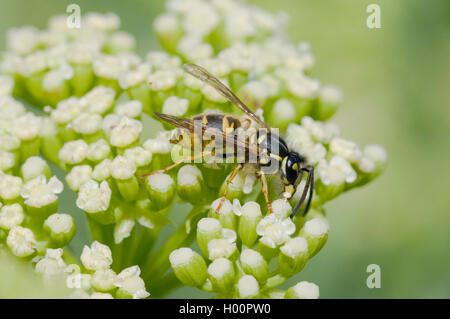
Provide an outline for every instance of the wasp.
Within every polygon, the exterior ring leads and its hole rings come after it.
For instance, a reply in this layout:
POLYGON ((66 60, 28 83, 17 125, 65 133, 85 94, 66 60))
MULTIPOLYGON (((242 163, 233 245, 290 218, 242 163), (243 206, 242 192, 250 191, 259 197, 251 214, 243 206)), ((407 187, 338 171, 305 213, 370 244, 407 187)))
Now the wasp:
POLYGON ((169 142, 176 144, 181 144, 184 148, 197 149, 197 152, 163 169, 142 175, 147 176, 166 172, 186 162, 205 158, 209 156, 234 159, 237 164, 227 178, 223 194, 216 210, 218 213, 227 195, 229 186, 240 170, 246 165, 253 166, 262 183, 262 189, 269 212, 273 212, 269 195, 267 179, 266 175, 279 173, 284 187, 285 200, 292 197, 303 178, 307 174, 305 185, 300 199, 289 217, 294 217, 302 205, 306 200, 306 205, 302 215, 305 216, 309 210, 314 190, 314 166, 308 165, 305 156, 290 150, 284 140, 242 102, 228 87, 202 67, 194 64, 185 64, 184 67, 187 72, 198 79, 214 88, 224 96, 227 100, 240 108, 246 116, 239 118, 233 115, 217 113, 209 113, 197 115, 188 119, 155 112, 155 117, 176 127, 176 128, 169 142))

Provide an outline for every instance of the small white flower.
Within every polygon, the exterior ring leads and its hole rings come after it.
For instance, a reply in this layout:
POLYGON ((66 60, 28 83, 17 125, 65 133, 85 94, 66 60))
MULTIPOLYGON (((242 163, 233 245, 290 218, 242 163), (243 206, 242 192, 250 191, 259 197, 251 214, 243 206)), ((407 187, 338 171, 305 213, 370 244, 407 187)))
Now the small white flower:
POLYGON ((6 171, 12 168, 15 164, 15 156, 13 153, 0 150, 0 170, 2 171, 6 171))
POLYGON ((19 66, 19 71, 22 76, 28 77, 36 73, 44 71, 48 66, 48 62, 49 62, 47 53, 43 50, 39 50, 27 55, 19 66))
POLYGON ((55 277, 64 275, 67 266, 62 258, 63 252, 62 248, 52 249, 48 248, 46 251, 45 257, 38 261, 35 267, 35 272, 43 275, 45 280, 48 280, 55 277))
POLYGON ((120 121, 110 132, 110 141, 111 145, 118 147, 125 147, 137 140, 142 130, 142 122, 132 119, 128 117, 122 117, 120 121))
POLYGON ((110 177, 111 173, 110 172, 110 165, 112 161, 109 158, 105 159, 95 166, 92 175, 93 178, 98 181, 103 181, 110 177))
POLYGON ((202 61, 208 59, 212 57, 214 52, 213 47, 208 43, 203 42, 201 38, 197 35, 186 35, 181 39, 180 39, 177 45, 177 50, 186 60, 191 61, 202 61))
POLYGON ((124 239, 130 236, 133 229, 135 225, 135 221, 132 219, 124 219, 117 223, 114 230, 114 238, 115 244, 120 244, 123 240, 124 239))
POLYGON ((1 119, 8 119, 6 120, 12 119, 10 120, 15 119, 24 115, 25 115, 26 111, 25 108, 22 103, 21 103, 10 96, 0 96, 0 111, 1 119))
POLYGON ((95 142, 89 144, 88 149, 86 155, 87 158, 92 161, 97 162, 104 159, 110 155, 111 151, 111 149, 109 143, 104 139, 100 139, 95 142))
POLYGON ((159 70, 154 73, 150 74, 148 78, 147 77, 147 82, 149 83, 152 90, 155 91, 164 91, 169 89, 175 86, 177 77, 175 72, 171 70, 159 70))
POLYGON ((34 253, 35 248, 36 240, 34 233, 30 229, 21 227, 22 226, 16 226, 9 231, 6 241, 7 245, 11 250, 14 255, 18 257, 25 257, 30 255, 34 253))
POLYGON ((61 161, 68 164, 77 164, 83 161, 86 157, 88 149, 88 144, 82 139, 78 140, 66 142, 60 150, 58 156, 61 161))
POLYGON ((120 18, 116 14, 112 13, 101 14, 99 13, 87 13, 83 18, 83 23, 85 23, 87 28, 95 29, 100 31, 109 32, 116 30, 121 26, 120 18))
POLYGON ((157 153, 164 154, 169 153, 171 150, 171 145, 168 137, 166 133, 164 132, 160 132, 158 136, 156 138, 148 139, 143 143, 143 147, 147 150, 151 152, 153 154, 157 153))
POLYGON ((48 165, 45 160, 38 156, 34 156, 27 158, 27 159, 21 168, 21 172, 24 179, 25 180, 30 180, 44 173, 44 172, 48 167, 48 165))
POLYGON ((109 291, 115 288, 114 281, 116 277, 116 273, 111 269, 105 268, 107 269, 102 269, 96 270, 91 279, 91 284, 93 288, 99 291, 109 291))
POLYGON ((290 93, 297 97, 302 98, 313 98, 317 95, 320 88, 320 84, 318 80, 310 78, 300 73, 289 73, 284 79, 287 87, 290 93))
POLYGON ((91 270, 95 270, 108 268, 112 263, 112 255, 111 251, 109 247, 98 242, 99 241, 94 241, 91 246, 84 246, 83 250, 80 257, 81 261, 86 269, 91 270))
POLYGON ((101 114, 105 113, 112 106, 114 102, 116 92, 112 88, 103 86, 97 86, 80 99, 80 105, 84 108, 89 112, 101 114))
POLYGON ((129 148, 125 150, 124 155, 127 158, 135 162, 136 167, 142 167, 147 165, 151 162, 152 158, 152 153, 139 146, 137 147, 129 148))
POLYGON ((50 204, 56 201, 58 197, 54 194, 60 194, 63 190, 63 185, 61 181, 55 176, 51 177, 47 183, 46 178, 44 175, 41 175, 25 183, 22 190, 21 195, 25 200, 25 204, 34 207, 42 207, 50 204))
POLYGON ((304 281, 297 283, 293 288, 295 293, 298 298, 303 299, 318 299, 319 297, 319 288, 316 284, 305 281, 304 281))
POLYGON ((88 134, 86 135, 92 134, 96 132, 102 128, 102 124, 103 120, 102 116, 100 114, 83 112, 83 113, 79 114, 72 122, 71 127, 77 132, 83 134, 88 134))
POLYGON ((357 162, 362 157, 362 152, 359 147, 355 142, 344 139, 339 137, 336 137, 331 140, 330 145, 330 151, 335 154, 345 159, 350 162, 357 162))
MULTIPOLYGON (((234 208, 230 201, 227 199, 226 198, 223 202, 223 203, 218 214, 224 214, 224 215, 228 214, 233 211, 234 208)), ((222 198, 218 198, 211 203, 211 207, 215 212, 217 208, 222 200, 222 198)))
POLYGON ((213 239, 208 242, 209 259, 214 260, 222 257, 224 258, 228 258, 237 250, 236 243, 232 242, 231 243, 229 239, 221 238, 219 239, 213 239))
POLYGON ((225 32, 228 38, 230 38, 232 41, 243 40, 256 34, 257 32, 257 28, 252 19, 250 11, 246 7, 242 7, 232 14, 227 14, 225 17, 225 32))
POLYGON ((18 177, 10 175, 0 173, 0 197, 4 199, 4 200, 8 200, 13 199, 19 196, 22 190, 23 184, 22 179, 18 177))
POLYGON ((275 102, 273 110, 273 114, 276 114, 277 118, 277 119, 285 121, 295 118, 296 114, 296 110, 293 104, 289 99, 281 98, 275 102))
POLYGON ((341 103, 343 99, 343 94, 342 90, 337 87, 327 85, 329 86, 323 86, 320 90, 319 95, 321 100, 331 103, 336 104, 341 103))
POLYGON ((182 18, 181 25, 182 23, 182 27, 187 34, 195 34, 193 35, 203 36, 208 34, 216 27, 220 20, 219 16, 213 6, 206 2, 204 2, 186 11, 182 18))
POLYGON ((2 206, 0 212, 0 227, 8 230, 20 225, 23 221, 25 216, 23 210, 22 206, 16 203, 14 203, 14 204, 2 206))
POLYGON ((87 165, 77 165, 79 166, 74 166, 71 170, 69 174, 66 175, 66 179, 67 183, 71 190, 78 191, 81 186, 89 180, 91 179, 92 174, 92 170, 91 166, 87 165))
POLYGON ((134 297, 132 299, 139 299, 148 297, 150 295, 145 289, 145 284, 143 280, 139 277, 140 273, 139 266, 133 266, 125 269, 120 272, 117 276, 114 282, 115 286, 119 287, 119 289, 134 297))
MULTIPOLYGON (((140 83, 144 83, 144 82, 148 77, 151 71, 151 66, 147 63, 143 63, 139 65, 134 69, 130 70, 121 73, 119 77, 119 84, 121 88, 125 90, 126 89, 139 85, 140 83)), ((122 115, 126 115, 131 117, 135 117, 125 114, 120 114, 122 115)))
POLYGON ((263 236, 259 240, 270 247, 274 248, 286 242, 295 231, 295 225, 290 218, 281 218, 275 214, 269 214, 262 219, 257 226, 256 231, 259 236, 263 236))
POLYGON ((132 177, 136 171, 136 166, 133 160, 130 159, 124 156, 119 155, 111 162, 110 166, 110 170, 111 174, 115 179, 124 180, 128 179, 132 177))
POLYGON ((93 180, 89 180, 81 186, 79 190, 78 195, 76 202, 77 207, 89 213, 94 213, 104 211, 108 209, 111 197, 111 190, 108 183, 106 181, 102 181, 99 186, 99 183, 93 180))
POLYGON ((61 101, 57 103, 57 108, 51 112, 51 118, 57 123, 62 124, 66 124, 70 122, 75 118, 82 112, 84 107, 81 105, 80 100, 76 97, 71 97, 61 101))
POLYGON ((280 218, 286 218, 292 208, 290 204, 286 200, 282 199, 277 199, 272 202, 273 215, 274 214, 280 218))
POLYGON ((189 100, 175 96, 170 96, 164 101, 162 111, 165 114, 177 116, 181 116, 185 114, 187 111, 189 104, 189 100))
POLYGON ((11 77, 7 75, 0 75, 0 97, 5 96, 11 95, 14 87, 14 79, 11 77))
POLYGON ((314 237, 323 236, 323 235, 328 233, 329 231, 329 226, 327 221, 325 218, 321 218, 317 217, 310 220, 306 222, 303 229, 304 229, 305 233, 309 235, 314 237))
POLYGON ((135 41, 134 37, 130 34, 122 31, 117 31, 112 34, 109 39, 109 45, 116 50, 125 51, 130 51, 134 49, 135 45, 135 41))
POLYGON ((308 249, 308 245, 306 239, 305 239, 301 237, 297 237, 293 238, 290 238, 280 249, 280 250, 283 254, 292 258, 295 258, 299 253, 306 252, 308 249))
POLYGON ((373 161, 378 164, 379 163, 381 164, 386 162, 387 160, 387 153, 385 149, 381 146, 379 145, 373 144, 371 145, 367 145, 364 149, 364 154, 365 156, 373 161))
POLYGON ((20 145, 20 139, 17 137, 13 135, 5 134, 0 134, 0 150, 9 151, 17 150, 20 145))
POLYGON ((113 79, 118 80, 121 75, 128 70, 128 65, 124 64, 120 57, 116 55, 98 54, 94 59, 92 65, 94 73, 99 77, 109 79, 113 79))
POLYGON ((42 123, 41 117, 36 116, 32 113, 29 112, 15 119, 13 123, 12 130, 13 135, 17 136, 22 140, 30 140, 35 138, 39 136, 40 131, 42 123))
POLYGON ((107 293, 95 292, 91 294, 90 298, 93 299, 114 299, 114 298, 111 294, 107 293))
POLYGON ((242 298, 248 298, 255 297, 259 292, 259 286, 257 281, 254 276, 248 275, 243 275, 239 280, 237 286, 239 292, 239 296, 242 298))
POLYGON ((42 80, 42 86, 45 91, 49 91, 60 90, 63 86, 65 81, 70 79, 74 76, 74 71, 72 67, 67 64, 63 64, 62 66, 56 69, 52 69, 45 74, 42 80))
POLYGON ((158 15, 155 20, 153 24, 154 27, 157 33, 162 34, 170 34, 170 33, 178 31, 180 27, 180 24, 177 15, 176 15, 172 13, 163 13, 159 15, 158 15))
POLYGON ((170 55, 164 51, 150 51, 147 55, 146 57, 146 61, 151 65, 151 67, 157 70, 176 69, 181 65, 181 60, 178 56, 170 55))
POLYGON ((121 116, 126 117, 133 118, 137 117, 141 115, 143 106, 142 107, 142 102, 138 100, 129 100, 131 101, 124 102, 116 105, 115 109, 115 113, 121 116))
POLYGON ((17 53, 21 55, 25 55, 31 53, 35 49, 38 44, 38 38, 39 30, 32 26, 26 26, 19 28, 12 28, 7 31, 7 45, 8 49, 17 53))
POLYGON ((316 169, 320 179, 324 185, 338 185, 345 182, 350 184, 356 180, 357 174, 349 163, 344 158, 337 156, 333 156, 329 162, 323 159, 319 161, 316 169))

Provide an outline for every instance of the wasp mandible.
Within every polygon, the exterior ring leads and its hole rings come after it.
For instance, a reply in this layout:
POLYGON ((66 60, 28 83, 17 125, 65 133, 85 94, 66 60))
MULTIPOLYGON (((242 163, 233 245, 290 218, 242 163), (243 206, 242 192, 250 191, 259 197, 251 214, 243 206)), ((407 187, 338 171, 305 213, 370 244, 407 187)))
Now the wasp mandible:
POLYGON ((248 117, 238 118, 230 114, 211 113, 196 115, 189 119, 174 116, 155 112, 154 114, 157 118, 177 127, 169 142, 194 150, 194 155, 185 158, 163 169, 142 175, 147 176, 166 172, 186 162, 211 156, 218 158, 232 157, 237 164, 227 179, 223 195, 215 212, 219 212, 228 192, 229 185, 244 165, 252 165, 255 169, 262 182, 262 189, 269 212, 273 212, 270 200, 266 175, 279 173, 284 186, 284 191, 286 200, 294 194, 305 173, 307 174, 306 183, 299 201, 290 215, 292 219, 306 200, 306 205, 302 216, 306 215, 310 207, 314 189, 314 166, 306 164, 306 158, 298 153, 289 150, 285 141, 277 134, 273 133, 271 128, 245 105, 228 87, 202 67, 194 64, 185 64, 184 68, 190 74, 219 91, 226 99, 240 108, 248 117), (251 119, 255 123, 257 128, 251 127, 251 119), (200 151, 195 153, 196 146, 200 146, 200 151))

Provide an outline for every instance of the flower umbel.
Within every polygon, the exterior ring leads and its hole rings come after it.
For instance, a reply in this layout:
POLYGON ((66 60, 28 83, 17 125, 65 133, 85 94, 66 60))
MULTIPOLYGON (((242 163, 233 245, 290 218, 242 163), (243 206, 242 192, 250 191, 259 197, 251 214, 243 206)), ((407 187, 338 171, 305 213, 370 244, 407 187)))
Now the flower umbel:
POLYGON ((343 99, 341 90, 309 76, 315 60, 307 43, 293 44, 284 33, 286 17, 240 1, 167 0, 166 10, 154 21, 154 31, 163 48, 141 57, 135 53, 135 38, 120 29, 120 18, 114 14, 87 13, 80 29, 68 29, 65 16, 52 17, 46 31, 33 27, 13 28, 7 34, 7 50, 0 59, 0 245, 22 261, 32 263, 36 272, 47 283, 61 281, 70 289, 74 298, 134 298, 163 297, 181 285, 195 287, 219 298, 319 298, 319 287, 304 280, 284 291, 277 287, 299 273, 324 246, 330 229, 323 205, 345 192, 368 183, 381 174, 387 163, 387 152, 379 145, 360 146, 342 136, 338 124, 329 121, 343 99), (185 162, 175 170, 166 170, 185 149, 172 145, 173 127, 165 123, 160 131, 153 112, 188 118, 205 112, 240 114, 217 90, 185 72, 182 63, 195 63, 205 68, 227 85, 270 127, 278 128, 289 149, 302 154, 315 169, 316 182, 309 215, 290 218, 292 207, 299 200, 307 183, 300 183, 295 194, 283 195, 277 174, 268 178, 268 191, 273 213, 269 211, 259 184, 259 176, 254 166, 246 165, 230 182, 226 199, 222 199, 227 180, 232 174, 232 164, 185 162), (76 206, 82 211, 60 211, 58 205, 62 191, 74 194, 76 206), (191 209, 167 240, 159 242, 161 233, 175 224, 172 219, 175 213, 179 216, 187 209, 191 209), (93 242, 78 250, 71 245, 73 239, 88 233, 93 242), (86 217, 89 229, 78 229, 80 217, 86 217), (152 127, 153 136, 148 136, 147 127, 152 127))

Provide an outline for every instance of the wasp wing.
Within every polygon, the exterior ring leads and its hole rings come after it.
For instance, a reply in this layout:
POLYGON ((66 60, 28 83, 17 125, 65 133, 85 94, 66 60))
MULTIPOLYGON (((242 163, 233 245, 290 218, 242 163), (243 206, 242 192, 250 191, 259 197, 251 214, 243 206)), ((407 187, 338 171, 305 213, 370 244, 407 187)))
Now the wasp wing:
POLYGON ((230 146, 235 146, 244 150, 256 156, 259 154, 258 149, 246 140, 239 138, 239 135, 233 134, 227 134, 215 128, 209 126, 200 122, 195 121, 195 122, 190 119, 182 118, 162 113, 154 112, 154 115, 158 118, 174 126, 188 130, 191 133, 200 133, 206 136, 212 137, 216 140, 220 139, 230 146), (201 127, 196 128, 195 125, 199 125, 200 123, 201 127))
POLYGON ((202 67, 195 64, 185 64, 184 67, 187 72, 202 81, 210 85, 220 92, 223 96, 231 102, 235 104, 245 113, 252 119, 261 126, 269 129, 268 125, 258 117, 225 85, 219 80, 205 69, 202 67))

